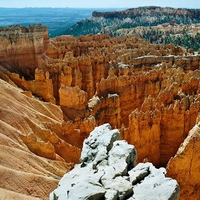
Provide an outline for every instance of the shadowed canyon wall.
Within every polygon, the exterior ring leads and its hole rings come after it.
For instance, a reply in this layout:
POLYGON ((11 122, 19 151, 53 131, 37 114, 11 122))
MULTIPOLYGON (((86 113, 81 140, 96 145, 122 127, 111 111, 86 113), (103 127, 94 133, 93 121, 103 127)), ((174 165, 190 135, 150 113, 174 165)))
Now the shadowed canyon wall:
MULTIPOLYGON (((166 166, 170 158, 174 156, 190 131, 199 120, 199 103, 200 99, 199 80, 200 54, 189 54, 183 48, 172 45, 152 45, 134 35, 115 38, 111 38, 107 35, 90 35, 76 38, 71 36, 64 36, 48 39, 48 33, 45 27, 37 25, 29 28, 19 27, 13 32, 14 27, 1 30, 0 35, 1 42, 0 53, 0 78, 15 86, 22 88, 25 94, 31 99, 36 97, 59 106, 59 110, 50 111, 62 113, 60 117, 62 124, 50 125, 50 130, 40 129, 31 122, 35 128, 31 131, 23 130, 26 134, 21 138, 32 152, 37 153, 41 156, 56 159, 58 155, 67 161, 69 154, 61 153, 68 151, 69 147, 73 149, 70 153, 72 162, 78 161, 78 157, 83 141, 96 126, 105 123, 110 123, 112 127, 121 129, 121 138, 126 139, 129 143, 134 144, 138 152, 138 162, 147 160, 158 166, 166 166), (36 137, 40 137, 46 144, 48 151, 38 150, 39 146, 33 141, 37 141, 36 137), (57 135, 55 140, 52 131, 57 135), (62 141, 60 146, 58 141, 62 141)), ((169 173, 173 175, 173 170, 169 173)))

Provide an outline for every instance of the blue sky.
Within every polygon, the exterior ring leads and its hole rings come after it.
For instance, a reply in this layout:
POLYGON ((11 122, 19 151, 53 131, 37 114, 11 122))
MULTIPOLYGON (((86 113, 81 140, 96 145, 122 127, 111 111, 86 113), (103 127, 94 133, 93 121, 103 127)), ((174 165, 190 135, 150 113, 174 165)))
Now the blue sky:
POLYGON ((146 6, 150 5, 163 6, 175 7, 175 8, 179 7, 190 8, 200 8, 200 0, 0 0, 0 7, 60 7, 91 8, 118 8, 116 7, 123 8, 131 8, 141 6, 146 6))

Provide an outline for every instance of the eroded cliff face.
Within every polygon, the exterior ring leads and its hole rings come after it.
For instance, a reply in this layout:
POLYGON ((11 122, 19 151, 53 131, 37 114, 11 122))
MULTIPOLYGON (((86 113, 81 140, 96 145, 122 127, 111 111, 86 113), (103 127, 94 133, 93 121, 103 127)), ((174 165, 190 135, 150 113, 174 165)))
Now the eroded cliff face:
POLYGON ((45 65, 45 58, 44 54, 48 41, 48 31, 46 27, 41 25, 33 25, 28 28, 21 26, 10 26, 6 28, 1 28, 0 31, 1 46, 0 49, 0 59, 2 64, 7 63, 11 71, 17 73, 21 76, 24 76, 29 79, 34 79, 34 72, 36 68, 40 68, 45 65))
MULTIPOLYGON (((123 37, 111 38, 107 35, 91 35, 75 38, 71 36, 64 36, 48 39, 43 27, 37 27, 37 31, 31 31, 20 27, 9 40, 10 31, 2 30, 1 37, 2 44, 0 60, 0 78, 6 81, 15 87, 20 87, 30 100, 37 97, 57 105, 57 110, 51 110, 49 114, 56 112, 60 113, 59 123, 45 123, 45 128, 38 128, 32 120, 34 129, 22 129, 23 141, 32 152, 51 159, 57 159, 58 155, 67 161, 78 162, 78 156, 84 140, 96 126, 109 122, 113 128, 121 129, 121 139, 126 139, 130 144, 134 144, 138 152, 138 162, 150 160, 155 166, 166 166, 170 158, 175 155, 180 145, 199 119, 199 99, 200 55, 196 53, 189 54, 179 47, 172 45, 153 45, 146 42, 134 35, 130 35, 123 37), (37 137, 45 142, 45 148, 41 149, 37 137), (12 37, 16 37, 16 47, 10 45, 12 37), (33 40, 38 34, 41 38, 38 43, 33 40), (26 49, 21 57, 22 49, 18 43, 26 49), (26 58, 26 51, 29 53, 26 58)), ((22 124, 20 119, 16 125, 22 124)))
POLYGON ((174 157, 170 159, 170 160, 167 166, 168 174, 170 176, 176 179, 180 184, 181 192, 180 190, 181 198, 182 200, 191 199, 198 200, 200 197, 200 184, 199 180, 200 172, 200 167, 199 163, 200 155, 199 149, 200 143, 200 125, 198 122, 198 125, 195 125, 188 135, 184 142, 181 145, 178 151, 174 157))
POLYGON ((64 129, 63 113, 59 107, 50 103, 43 102, 33 97, 30 98, 24 91, 7 83, 0 78, 0 162, 0 172, 1 176, 0 181, 0 199, 47 199, 51 191, 56 188, 58 181, 63 174, 70 170, 75 162, 80 158, 80 149, 68 143, 62 139, 62 132, 64 129))

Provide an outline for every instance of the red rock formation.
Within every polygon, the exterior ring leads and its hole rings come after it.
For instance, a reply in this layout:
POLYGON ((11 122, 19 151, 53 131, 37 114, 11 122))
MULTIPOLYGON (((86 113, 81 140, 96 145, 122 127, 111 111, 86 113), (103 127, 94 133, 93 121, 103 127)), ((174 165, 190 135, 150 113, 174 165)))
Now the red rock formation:
POLYGON ((48 40, 48 31, 46 27, 39 25, 34 25, 27 28, 20 26, 12 26, 2 29, 0 33, 1 44, 0 51, 0 58, 1 62, 5 62, 11 66, 13 72, 17 72, 21 76, 25 76, 25 77, 33 79, 34 72, 36 68, 40 68, 44 67, 45 63, 45 58, 44 53, 47 46, 48 40))
POLYGON ((87 113, 86 111, 87 101, 87 93, 79 88, 78 86, 74 87, 70 87, 62 85, 59 90, 60 104, 60 105, 63 111, 64 109, 66 119, 75 120, 78 118, 85 118, 87 113))
POLYGON ((9 89, 8 85, 1 81, 1 119, 5 123, 9 124, 16 129, 21 132, 20 137, 31 151, 38 155, 49 158, 54 159, 59 159, 64 158, 68 162, 75 162, 78 160, 80 153, 79 149, 68 144, 59 137, 62 131, 63 114, 59 107, 52 105, 54 104, 47 103, 45 104, 33 98, 30 98, 20 93, 20 91, 14 88, 9 89), (65 151, 74 152, 74 153, 67 156, 65 151))
POLYGON ((1 158, 0 171, 1 175, 0 182, 1 193, 0 198, 3 199, 7 198, 11 199, 15 197, 30 199, 36 199, 36 197, 42 199, 48 198, 49 194, 57 185, 59 178, 74 165, 70 162, 77 162, 80 156, 80 150, 77 148, 67 143, 59 137, 60 132, 62 132, 63 116, 59 107, 49 103, 45 103, 38 100, 33 97, 31 98, 23 94, 21 89, 14 87, 0 79, 0 149, 0 160, 1 158))
MULTIPOLYGON (((82 126, 85 131, 87 128, 84 124, 90 114, 95 117, 96 122, 89 122, 89 124, 101 124, 107 122, 119 128, 124 124, 126 130, 131 129, 132 124, 128 117, 133 111, 140 113, 139 124, 140 120, 145 121, 146 114, 150 118, 149 127, 147 133, 151 130, 152 118, 154 112, 160 111, 161 113, 159 126, 155 129, 161 130, 157 137, 161 137, 166 138, 158 142, 155 149, 160 149, 162 156, 158 155, 155 157, 160 158, 159 164, 165 165, 170 157, 175 153, 178 147, 194 124, 198 109, 195 105, 193 111, 189 111, 191 102, 186 105, 183 111, 176 111, 175 115, 172 107, 182 107, 174 104, 176 100, 180 99, 183 102, 184 95, 188 95, 197 94, 199 82, 198 77, 198 72, 194 70, 199 68, 199 56, 177 56, 185 53, 180 49, 172 45, 151 45, 136 37, 129 36, 118 38, 111 38, 107 35, 90 36, 75 38, 71 36, 62 36, 45 42, 43 54, 46 62, 42 69, 35 69, 35 81, 28 81, 15 74, 8 72, 6 73, 10 80, 25 89, 30 91, 35 95, 43 99, 60 105, 64 113, 65 120, 72 120, 79 132, 82 126), (172 117, 178 120, 177 116, 181 117, 182 121, 180 128, 179 138, 171 151, 166 153, 164 146, 168 144, 168 134, 170 130, 177 130, 176 124, 167 119, 172 117), (144 101, 149 95, 156 100, 151 107, 144 109, 144 101), (89 100, 95 96, 99 98, 99 102, 91 107, 89 100), (158 104, 164 106, 155 106, 158 104), (165 145, 164 141, 167 141, 165 145)), ((83 139, 80 135, 80 141, 76 144, 80 144, 83 139)), ((11 67, 7 64, 7 72, 11 67)), ((84 134, 80 132, 74 135, 79 135, 84 134)), ((83 132, 88 135, 88 130, 83 132)), ((147 152, 140 158, 143 159, 147 152)), ((198 96, 194 96, 194 102, 198 96)), ((140 125, 142 131, 144 125, 140 125)), ((43 36, 43 31, 39 33, 43 36)), ((5 72, 5 63, 3 66, 5 72)), ((46 41, 45 36, 43 41, 46 41)), ((127 137, 132 140, 130 136, 127 137)))
POLYGON ((197 200, 200 199, 200 184, 199 180, 200 174, 200 154, 199 150, 200 142, 200 129, 199 124, 194 126, 194 127, 189 133, 187 137, 181 145, 177 152, 175 156, 171 158, 167 166, 168 176, 175 178, 178 182, 180 186, 180 195, 181 193, 180 199, 183 200, 189 199, 193 200, 197 200))
POLYGON ((189 130, 195 125, 199 110, 199 95, 187 96, 188 95, 187 91, 193 91, 193 93, 197 93, 197 83, 194 83, 195 72, 190 74, 191 78, 186 83, 187 77, 188 74, 186 74, 179 69, 175 70, 171 69, 170 72, 170 77, 169 75, 169 71, 162 70, 163 72, 161 79, 160 77, 161 83, 157 84, 161 86, 160 91, 158 95, 154 95, 154 99, 150 96, 145 99, 141 107, 139 107, 129 115, 129 122, 128 129, 124 129, 124 137, 129 141, 135 145, 138 150, 139 154, 139 162, 146 158, 150 161, 155 162, 156 165, 160 165, 165 166, 170 158, 175 154, 179 147, 179 146, 184 140, 187 135, 189 130), (185 84, 187 83, 189 89, 185 90, 185 84), (149 153, 153 147, 154 150, 153 153, 149 153), (165 80, 169 76, 171 80, 165 80), (178 81, 175 84, 174 81, 178 81), (181 82, 181 77, 183 78, 181 82), (185 82, 182 81, 185 79, 185 82))
POLYGON ((74 87, 69 87, 62 85, 59 90, 60 98, 60 105, 63 106, 70 108, 79 109, 81 109, 80 110, 85 108, 87 104, 87 93, 79 88, 78 86, 74 87))
POLYGON ((160 126, 161 114, 159 110, 152 111, 140 112, 139 112, 137 108, 136 110, 132 112, 129 116, 129 126, 128 130, 124 129, 124 135, 123 135, 126 140, 135 145, 136 148, 138 148, 138 162, 142 162, 142 161, 147 159, 149 161, 155 163, 155 165, 159 166, 160 164, 159 159, 160 161, 160 151, 162 147, 160 147, 161 141, 160 126))
MULTIPOLYGON (((37 106, 39 101, 34 100, 35 96, 52 103, 47 103, 47 110, 39 106, 47 114, 43 116, 30 111, 31 117, 23 113, 28 112, 21 104, 16 112, 7 113, 8 109, 3 109, 2 116, 10 122, 11 115, 15 117, 15 128, 27 134, 21 134, 20 140, 35 154, 52 159, 64 159, 71 162, 77 162, 84 138, 88 136, 95 126, 109 122, 113 127, 121 128, 121 137, 136 146, 138 153, 138 161, 149 160, 157 166, 166 166, 169 159, 175 155, 180 145, 186 137, 188 133, 198 120, 200 93, 199 87, 200 67, 200 54, 185 56, 184 50, 173 45, 152 45, 135 36, 130 35, 125 37, 111 38, 107 35, 88 36, 76 38, 68 35, 47 40, 46 32, 38 28, 36 32, 31 29, 20 28, 20 37, 16 36, 17 46, 12 52, 15 57, 11 56, 6 61, 5 52, 11 52, 8 37, 0 37, 6 48, 1 47, 0 60, 0 78, 12 85, 22 87, 22 93, 27 94, 24 104, 33 105, 33 99, 37 106), (31 54, 22 60, 20 44, 26 49, 30 49, 31 54), (36 34, 43 38, 35 47, 31 40, 36 34), (23 64, 23 69, 18 66, 16 62, 23 64), (29 65, 27 73, 25 69, 25 64, 29 65), (38 48, 36 55, 32 48, 38 48), (23 112, 20 116, 16 115, 17 112, 23 112), (50 104, 56 103, 58 106, 50 104), (24 40, 27 40, 25 45, 24 40)), ((3 108, 8 105, 1 104, 3 108)), ((6 89, 3 93, 10 92, 6 89)), ((10 99, 16 100, 11 95, 10 99)), ((31 110, 37 110, 34 106, 31 110)))

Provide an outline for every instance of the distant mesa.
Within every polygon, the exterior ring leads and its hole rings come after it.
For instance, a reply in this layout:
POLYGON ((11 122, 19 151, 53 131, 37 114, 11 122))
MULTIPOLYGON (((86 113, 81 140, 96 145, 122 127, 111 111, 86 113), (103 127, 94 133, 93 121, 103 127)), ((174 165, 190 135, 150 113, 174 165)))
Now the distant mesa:
POLYGON ((174 9, 176 8, 164 7, 149 6, 143 7, 133 8, 121 11, 103 12, 94 11, 91 17, 84 20, 80 21, 71 27, 67 29, 65 33, 76 36, 91 34, 103 33, 107 33, 112 36, 117 36, 117 31, 123 29, 128 29, 138 27, 145 27, 161 25, 166 25, 164 24, 173 25, 175 21, 177 25, 178 24, 195 24, 200 23, 200 9, 188 9, 182 8, 174 9))

